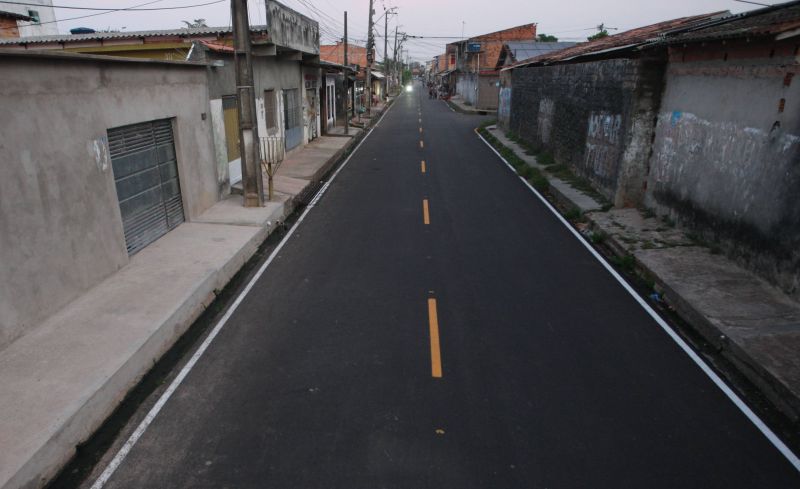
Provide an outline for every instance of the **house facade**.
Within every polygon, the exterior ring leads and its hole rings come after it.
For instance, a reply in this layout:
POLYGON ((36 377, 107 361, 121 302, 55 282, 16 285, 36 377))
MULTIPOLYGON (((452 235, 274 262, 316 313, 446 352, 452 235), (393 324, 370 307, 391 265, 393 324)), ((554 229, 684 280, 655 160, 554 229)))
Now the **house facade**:
POLYGON ((51 0, 26 0, 25 2, 5 3, 0 4, 0 39, 18 37, 54 35, 59 35, 55 13, 51 0))
POLYGON ((11 113, 26 113, 25 124, 11 117, 0 121, 4 144, 0 148, 0 194, 0 280, 0 348, 127 264, 132 256, 185 221, 192 221, 219 200, 211 122, 208 116, 207 68, 203 64, 115 58, 85 55, 0 50, 0 104, 11 113))
POLYGON ((455 55, 456 60, 455 73, 456 82, 455 93, 461 97, 465 103, 480 109, 494 110, 498 108, 500 73, 500 57, 506 42, 513 41, 530 41, 536 39, 536 24, 532 23, 486 34, 448 45, 448 53, 455 55))

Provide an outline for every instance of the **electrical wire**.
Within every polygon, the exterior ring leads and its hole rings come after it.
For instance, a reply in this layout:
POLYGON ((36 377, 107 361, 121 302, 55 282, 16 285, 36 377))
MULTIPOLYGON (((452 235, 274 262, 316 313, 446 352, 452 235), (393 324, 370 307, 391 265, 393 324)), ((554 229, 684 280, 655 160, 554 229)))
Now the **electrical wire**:
MULTIPOLYGON (((115 11, 105 11, 97 13, 57 20, 42 22, 34 24, 29 24, 37 26, 49 24, 66 21, 86 18, 99 16, 104 15, 115 12, 115 11)), ((147 5, 158 3, 165 0, 153 0, 151 1, 135 5, 127 8, 115 10, 117 12, 121 11, 125 11, 133 9, 147 5)), ((18 28, 15 26, 13 27, 0 27, 0 29, 9 29, 13 30, 18 28)), ((213 3, 219 3, 227 0, 219 0, 213 3)))
MULTIPOLYGON (((113 9, 115 8, 99 8, 89 7, 67 6, 44 5, 49 7, 61 9, 92 11, 101 11, 104 13, 109 13, 125 11, 131 12, 144 11, 153 11, 176 10, 206 6, 221 3, 227 0, 215 0, 205 3, 181 6, 150 8, 140 8, 134 7, 113 9)), ((0 0, 0 4, 6 4, 41 7, 44 6, 41 4, 0 0)), ((147 5, 157 2, 150 2, 140 5, 147 5)), ((70 19, 61 19, 65 21, 70 19)))

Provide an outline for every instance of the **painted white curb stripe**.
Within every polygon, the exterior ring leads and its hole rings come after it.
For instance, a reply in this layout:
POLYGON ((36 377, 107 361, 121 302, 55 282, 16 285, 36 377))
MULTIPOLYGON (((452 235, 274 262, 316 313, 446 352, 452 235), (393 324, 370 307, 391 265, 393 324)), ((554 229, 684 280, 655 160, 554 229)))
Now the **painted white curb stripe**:
MULTIPOLYGON (((655 321, 723 392, 739 409, 786 458, 796 470, 800 472, 800 460, 780 439, 704 361, 635 291, 614 269, 569 223, 527 180, 520 176, 520 180, 533 192, 562 223, 646 311, 655 321)), ((479 137, 507 166, 510 170, 517 174, 514 168, 481 134, 475 131, 479 137)))
POLYGON ((293 234, 298 227, 313 208, 338 174, 342 170, 380 122, 394 105, 393 103, 383 114, 377 123, 373 126, 343 163, 339 167, 315 196, 296 222, 252 278, 245 288, 238 296, 179 373, 120 449, 106 468, 90 488, 92 489, 102 489, 158 414, 169 399, 199 360, 244 299, 293 234))

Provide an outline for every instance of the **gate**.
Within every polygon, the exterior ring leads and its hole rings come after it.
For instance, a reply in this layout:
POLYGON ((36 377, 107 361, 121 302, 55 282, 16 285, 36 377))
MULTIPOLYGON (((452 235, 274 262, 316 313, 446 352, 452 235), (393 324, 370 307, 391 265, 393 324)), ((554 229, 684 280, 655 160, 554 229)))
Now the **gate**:
POLYGON ((108 130, 109 149, 128 253, 132 255, 185 221, 178 175, 171 120, 166 119, 114 128, 108 130))

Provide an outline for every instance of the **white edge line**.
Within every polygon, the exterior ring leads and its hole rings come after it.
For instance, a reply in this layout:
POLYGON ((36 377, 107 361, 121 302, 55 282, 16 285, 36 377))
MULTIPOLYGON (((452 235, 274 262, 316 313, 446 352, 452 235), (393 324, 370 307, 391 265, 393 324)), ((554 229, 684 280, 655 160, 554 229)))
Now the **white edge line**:
MULTIPOLYGON (((550 203, 550 202, 525 179, 519 175, 520 180, 534 193, 561 222, 605 268, 645 310, 670 337, 700 368, 735 405, 762 433, 788 461, 796 470, 800 472, 800 460, 783 442, 706 363, 658 314, 651 306, 644 301, 624 279, 569 223, 550 203)), ((479 132, 475 131, 478 136, 506 165, 512 171, 517 174, 514 168, 479 132)))
POLYGON ((267 268, 272 262, 335 178, 370 135, 394 104, 386 109, 377 123, 369 131, 316 195, 286 235, 277 246, 214 327, 190 359, 140 423, 106 468, 92 485, 90 489, 102 489, 146 430, 210 345, 267 268))

